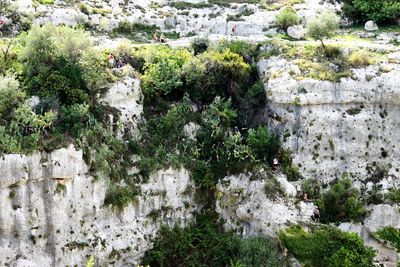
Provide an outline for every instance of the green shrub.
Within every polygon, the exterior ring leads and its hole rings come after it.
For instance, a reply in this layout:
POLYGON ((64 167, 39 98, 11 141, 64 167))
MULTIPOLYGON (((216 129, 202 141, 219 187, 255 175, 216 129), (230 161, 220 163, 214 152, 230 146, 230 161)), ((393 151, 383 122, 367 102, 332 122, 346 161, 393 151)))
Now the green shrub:
POLYGON ((112 205, 116 207, 121 209, 129 205, 139 194, 139 192, 137 188, 133 188, 129 186, 111 186, 108 190, 105 197, 104 204, 107 205, 112 205))
MULTIPOLYGON (((56 95, 62 104, 82 103, 88 101, 90 89, 84 79, 83 69, 80 63, 81 57, 90 50, 91 44, 88 34, 80 30, 73 29, 68 27, 58 27, 51 25, 46 25, 42 27, 36 26, 32 28, 23 40, 23 46, 19 56, 23 64, 23 74, 25 86, 30 94, 45 97, 56 95)), ((98 69, 97 73, 101 74, 105 69, 98 69)))
POLYGON ((25 94, 20 87, 19 82, 12 76, 6 76, 0 75, 0 120, 5 120, 10 119, 13 112, 17 107, 21 105, 25 98, 25 94))
POLYGON ((400 230, 393 227, 385 227, 380 229, 375 233, 379 236, 378 237, 384 240, 389 241, 391 245, 397 249, 399 252, 400 250, 400 230))
POLYGON ((347 179, 341 179, 332 185, 327 191, 322 193, 321 198, 321 221, 326 223, 331 222, 357 221, 356 222, 362 221, 366 214, 366 210, 360 200, 360 193, 356 188, 352 188, 352 184, 351 180, 347 179))
POLYGON ((281 169, 283 173, 287 176, 288 181, 297 181, 302 179, 303 178, 300 172, 298 167, 294 166, 292 161, 291 151, 287 150, 283 150, 282 152, 281 159, 281 169))
POLYGON ((369 267, 373 266, 373 260, 375 253, 372 249, 365 246, 361 238, 356 234, 343 232, 332 226, 324 226, 312 228, 307 232, 299 226, 293 226, 283 230, 278 233, 279 238, 294 257, 302 262, 306 266, 322 266, 365 267, 369 267))
POLYGON ((329 38, 333 36, 339 28, 339 25, 340 19, 337 15, 330 11, 325 11, 313 19, 312 19, 307 23, 306 30, 308 36, 316 40, 320 41, 323 47, 325 47, 323 40, 326 38, 329 38))
POLYGON ((268 164, 272 166, 273 160, 279 149, 280 145, 278 138, 274 135, 270 133, 266 127, 260 127, 256 129, 258 130, 250 129, 248 132, 248 136, 247 141, 249 146, 252 151, 253 155, 258 159, 268 163, 268 164))
POLYGON ((308 199, 318 199, 320 196, 321 189, 321 185, 320 180, 316 179, 307 179, 302 182, 301 187, 303 191, 303 192, 307 193, 308 199))
POLYGON ((200 53, 206 52, 209 46, 209 42, 208 38, 197 38, 192 41, 191 46, 193 50, 195 55, 202 54, 200 53))
POLYGON ((285 30, 289 27, 294 25, 298 25, 301 21, 301 19, 300 17, 292 7, 287 7, 279 12, 276 16, 275 21, 276 19, 276 25, 280 28, 284 29, 285 30))
POLYGON ((221 222, 217 220, 217 215, 210 212, 206 212, 197 216, 195 224, 190 225, 186 228, 182 228, 178 224, 170 229, 165 226, 161 229, 155 241, 152 249, 147 251, 142 259, 141 265, 158 266, 231 266, 234 264, 245 267, 256 266, 285 266, 286 262, 282 256, 276 243, 267 237, 250 237, 241 239, 232 232, 224 232, 221 222))
POLYGON ((197 217, 197 223, 189 226, 186 228, 182 228, 177 224, 171 229, 164 226, 159 233, 157 238, 154 242, 153 248, 145 252, 141 265, 158 266, 224 266, 228 265, 231 259, 234 258, 239 246, 239 240, 232 232, 224 233, 221 224, 216 222, 216 215, 202 214, 197 217))
POLYGON ((352 65, 354 67, 364 67, 372 64, 373 62, 373 60, 369 54, 367 50, 363 49, 350 53, 348 60, 351 66, 352 65))
POLYGON ((240 266, 247 267, 257 266, 258 267, 267 267, 284 266, 287 264, 282 257, 277 244, 272 240, 266 237, 261 236, 247 237, 240 240, 239 250, 236 257, 234 262, 240 264, 240 266))

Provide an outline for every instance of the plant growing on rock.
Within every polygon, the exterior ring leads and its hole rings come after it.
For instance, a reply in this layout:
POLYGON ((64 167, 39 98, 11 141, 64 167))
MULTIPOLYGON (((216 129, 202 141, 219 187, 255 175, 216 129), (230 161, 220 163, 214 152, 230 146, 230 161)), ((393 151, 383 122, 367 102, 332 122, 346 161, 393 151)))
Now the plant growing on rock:
POLYGON ((337 15, 330 11, 327 11, 320 14, 316 17, 310 20, 307 25, 306 28, 307 35, 312 38, 321 42, 322 47, 325 49, 324 39, 332 37, 336 32, 339 28, 340 19, 337 15))
POLYGON ((320 200, 321 217, 321 221, 327 223, 332 222, 357 221, 362 221, 366 214, 366 210, 363 204, 360 200, 360 193, 357 189, 353 188, 351 180, 347 179, 342 179, 331 185, 330 189, 322 194, 320 200))
POLYGON ((275 18, 276 22, 276 25, 280 28, 285 30, 289 27, 294 25, 298 25, 301 21, 301 19, 300 17, 292 7, 288 7, 284 9, 283 9, 277 14, 275 18))
POLYGON ((368 267, 372 266, 373 260, 375 253, 371 248, 365 246, 361 238, 356 233, 348 233, 342 232, 335 227, 329 226, 313 227, 307 231, 299 226, 293 226, 283 230, 278 233, 279 238, 290 252, 299 260, 307 266, 322 266, 337 267, 341 266, 350 267, 354 266, 363 267, 368 267))

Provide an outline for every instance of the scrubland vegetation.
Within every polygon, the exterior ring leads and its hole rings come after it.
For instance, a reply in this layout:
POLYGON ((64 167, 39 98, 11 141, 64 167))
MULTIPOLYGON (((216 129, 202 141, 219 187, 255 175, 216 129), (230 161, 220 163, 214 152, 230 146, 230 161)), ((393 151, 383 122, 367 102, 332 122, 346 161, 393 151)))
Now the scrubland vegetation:
MULTIPOLYGON (((258 45, 237 41, 210 45, 207 40, 196 39, 191 48, 172 48, 166 45, 136 47, 128 45, 112 50, 94 47, 90 35, 83 30, 60 26, 36 26, 14 38, 0 40, 0 153, 29 153, 35 150, 49 151, 72 143, 84 151, 85 160, 94 178, 107 180, 109 187, 104 204, 121 210, 135 201, 140 192, 140 183, 145 183, 151 174, 160 169, 172 166, 188 168, 197 188, 196 194, 205 208, 196 218, 196 222, 186 228, 177 225, 171 229, 163 227, 155 241, 154 248, 148 251, 142 260, 143 265, 158 266, 285 266, 289 264, 282 251, 284 247, 306 266, 371 266, 375 253, 364 245, 361 239, 354 234, 340 232, 336 227, 322 224, 345 222, 361 222, 367 214, 365 206, 371 204, 400 202, 399 190, 392 189, 383 196, 376 187, 363 196, 345 176, 332 183, 328 189, 322 189, 318 183, 303 180, 303 188, 320 208, 322 225, 291 226, 278 232, 279 243, 266 236, 239 238, 234 232, 224 231, 222 221, 214 214, 215 186, 226 175, 250 171, 260 167, 270 170, 277 154, 281 155, 281 169, 290 182, 304 179, 293 163, 290 152, 282 148, 279 139, 257 115, 265 109, 267 101, 263 83, 259 79, 255 63, 260 58, 278 55, 293 60, 301 72, 292 74, 297 79, 311 78, 337 82, 343 77, 352 77, 352 68, 369 66, 379 61, 379 55, 365 49, 354 50, 345 55, 341 47, 323 41, 336 35, 340 20, 334 13, 324 13, 307 22, 307 36, 322 43, 294 44, 279 37, 258 45), (144 113, 137 126, 139 135, 118 123, 119 112, 100 101, 110 84, 124 78, 108 68, 106 59, 110 51, 127 58, 127 65, 133 69, 130 74, 140 79, 144 98, 144 113), (127 166, 137 166, 138 173, 129 175, 127 166), (276 49, 260 53, 260 47, 267 45, 276 49), (113 124, 109 119, 110 115, 116 118, 113 124)), ((369 19, 384 23, 390 23, 399 16, 400 5, 395 1, 383 1, 380 5, 368 0, 345 0, 344 12, 359 23, 369 19)), ((283 29, 302 23, 292 6, 303 1, 279 1, 281 9, 276 18, 277 27, 283 29)), ((130 34, 137 31, 152 33, 157 27, 121 22, 113 34, 130 34)), ((383 228, 376 235, 399 249, 399 234, 396 228, 383 228)), ((184 9, 193 4, 178 1, 172 5, 178 9, 184 9)), ((26 30, 30 27, 28 22, 18 16, 21 27, 26 30)), ((208 5, 227 5, 222 1, 209 1, 208 5)), ((195 8, 202 8, 204 4, 195 4, 195 8)), ((53 1, 41 1, 43 5, 53 1)), ((256 4, 260 1, 245 1, 256 4)), ((272 186, 278 186, 275 179, 272 186)))

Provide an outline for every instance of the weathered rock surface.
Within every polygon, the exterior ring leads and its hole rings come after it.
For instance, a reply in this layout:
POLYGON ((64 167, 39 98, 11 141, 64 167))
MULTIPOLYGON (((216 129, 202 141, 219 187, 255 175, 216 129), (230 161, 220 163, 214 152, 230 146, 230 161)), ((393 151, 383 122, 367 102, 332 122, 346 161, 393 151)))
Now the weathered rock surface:
POLYGON ((288 224, 302 222, 310 222, 315 208, 314 203, 306 203, 295 198, 295 187, 288 182, 284 176, 279 176, 278 180, 283 191, 281 195, 277 192, 264 189, 269 178, 262 173, 251 173, 225 177, 218 185, 217 202, 217 211, 224 220, 226 220, 225 227, 229 229, 235 229, 243 235, 251 235, 263 233, 263 234, 274 235, 277 228, 282 227, 288 224))
POLYGON ((288 27, 287 32, 288 35, 293 38, 299 40, 304 38, 305 36, 305 30, 303 26, 301 25, 295 25, 297 26, 292 26, 288 27))
POLYGON ((275 57, 265 60, 261 60, 258 64, 261 75, 266 78, 265 86, 268 97, 270 118, 269 122, 271 127, 277 130, 282 135, 284 146, 291 149, 294 154, 294 163, 299 166, 305 177, 319 179, 326 183, 347 173, 354 180, 366 181, 375 177, 380 173, 386 173, 385 178, 396 181, 399 176, 400 155, 398 146, 400 139, 397 133, 400 125, 400 67, 397 61, 398 53, 388 54, 391 63, 386 63, 365 68, 353 69, 353 77, 343 78, 337 83, 306 78, 297 80, 293 77, 299 74, 299 69, 296 64, 281 57, 275 57), (281 75, 272 75, 277 72, 281 75))
POLYGON ((151 241, 159 229, 161 223, 172 225, 178 221, 184 224, 192 220, 193 214, 197 207, 193 201, 194 185, 189 178, 189 174, 185 169, 175 170, 161 170, 151 176, 148 183, 141 185, 141 193, 136 202, 121 211, 103 205, 107 186, 105 181, 95 179, 88 174, 88 169, 82 158, 82 153, 71 146, 67 148, 56 150, 51 153, 37 153, 30 155, 6 155, 0 161, 0 265, 19 266, 83 266, 90 255, 94 255, 99 266, 134 266, 145 251, 151 247, 151 241))
POLYGON ((125 78, 118 82, 112 85, 105 95, 100 101, 106 103, 110 106, 117 109, 120 113, 119 121, 126 127, 131 129, 135 127, 137 123, 140 118, 143 111, 143 96, 140 85, 140 80, 127 76, 125 78))
MULTIPOLYGON (((54 4, 50 5, 40 5, 35 8, 31 0, 18 0, 22 11, 31 12, 35 12, 39 14, 35 20, 36 23, 49 23, 71 25, 86 24, 101 30, 109 31, 118 26, 119 22, 124 21, 135 23, 154 25, 165 31, 174 31, 186 35, 189 33, 206 34, 230 35, 232 27, 236 25, 236 35, 242 36, 263 35, 270 28, 274 26, 275 16, 280 10, 271 11, 261 8, 255 4, 245 4, 235 3, 228 6, 211 5, 200 8, 188 6, 187 8, 182 10, 169 6, 172 2, 187 2, 195 4, 204 3, 208 1, 197 0, 183 1, 172 1, 160 0, 152 1, 148 0, 130 1, 121 0, 103 1, 97 1, 89 0, 81 1, 77 4, 56 0, 54 4), (229 21, 228 15, 237 15, 242 21, 229 21)), ((295 4, 294 7, 305 22, 320 10, 328 8, 339 8, 339 6, 317 0, 306 0, 303 4, 295 4)))

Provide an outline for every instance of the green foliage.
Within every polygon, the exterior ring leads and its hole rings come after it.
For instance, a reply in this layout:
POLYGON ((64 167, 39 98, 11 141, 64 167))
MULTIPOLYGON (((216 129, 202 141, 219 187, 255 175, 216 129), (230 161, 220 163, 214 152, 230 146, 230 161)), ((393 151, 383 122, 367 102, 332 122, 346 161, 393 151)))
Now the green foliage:
POLYGON ((104 203, 106 205, 112 205, 117 207, 118 208, 122 209, 130 204, 139 194, 138 189, 134 187, 129 186, 125 186, 111 185, 108 190, 105 198, 104 203))
POLYGON ((324 226, 312 228, 307 232, 299 226, 293 226, 279 232, 278 236, 285 246, 295 257, 297 259, 307 266, 326 266, 365 267, 373 266, 373 258, 376 254, 372 249, 365 246, 361 238, 356 234, 343 232, 332 226, 324 226))
POLYGON ((284 266, 285 263, 275 242, 266 237, 251 237, 240 239, 232 232, 223 232, 222 222, 217 221, 217 214, 207 212, 197 216, 196 223, 183 228, 176 224, 172 229, 163 226, 156 239, 152 250, 147 251, 142 259, 142 265, 157 266, 222 266, 228 266, 234 264, 245 267, 256 266, 284 266))
POLYGON ((192 41, 191 46, 193 50, 195 55, 202 54, 200 53, 206 52, 209 46, 209 42, 208 38, 197 38, 192 41))
POLYGON ((364 49, 353 52, 353 53, 350 54, 348 60, 350 64, 354 67, 364 67, 372 64, 373 63, 373 59, 368 51, 364 49))
POLYGON ((378 1, 372 0, 345 0, 342 8, 345 13, 352 18, 359 22, 364 22, 368 20, 374 21, 378 23, 382 23, 395 24, 395 19, 399 17, 400 13, 400 2, 397 0, 382 0, 378 1))
POLYGON ((303 191, 303 192, 307 193, 308 197, 308 199, 317 199, 320 197, 321 185, 320 180, 316 179, 307 179, 302 182, 301 187, 303 191))
POLYGON ((288 7, 286 8, 281 10, 276 16, 275 21, 276 19, 276 24, 278 27, 286 30, 289 27, 294 25, 298 25, 301 21, 301 19, 300 17, 292 7, 288 7))
POLYGON ((95 259, 93 255, 92 254, 86 263, 86 267, 94 267, 95 261, 95 259))
POLYGON ((274 157, 278 151, 280 146, 279 141, 276 136, 270 133, 266 127, 259 127, 257 130, 251 129, 248 132, 248 137, 247 141, 249 146, 253 153, 256 158, 268 163, 270 165, 272 165, 274 157))
MULTIPOLYGON (((42 27, 35 26, 26 36, 23 40, 23 46, 20 54, 20 58, 23 63, 23 73, 25 85, 30 94, 45 97, 56 95, 60 102, 64 104, 82 103, 88 101, 91 90, 96 88, 89 88, 84 79, 83 73, 83 69, 80 63, 81 57, 90 50, 91 44, 88 35, 81 30, 77 30, 66 27, 58 27, 50 25, 46 25, 42 27)), ((105 79, 99 79, 101 82, 105 79)))
POLYGON ((324 46, 323 40, 326 38, 329 38, 333 36, 339 28, 339 23, 340 19, 337 15, 330 11, 325 11, 309 21, 307 24, 306 29, 307 35, 313 39, 321 41, 322 46, 324 46))
POLYGON ((295 181, 299 180, 303 178, 301 174, 300 173, 299 168, 293 165, 292 161, 291 151, 289 150, 282 150, 281 161, 281 169, 283 173, 287 176, 288 181, 295 181))
POLYGON ((400 251, 400 230, 393 227, 386 227, 379 229, 376 233, 380 239, 382 239, 390 242, 390 244, 394 247, 399 251, 400 251))
POLYGON ((129 35, 134 34, 132 33, 144 32, 151 36, 152 34, 158 30, 158 27, 154 25, 149 25, 137 23, 131 23, 126 20, 122 20, 124 21, 120 21, 117 27, 112 30, 116 33, 117 33, 129 35))
POLYGON ((208 51, 189 61, 183 66, 183 75, 186 84, 185 89, 193 100, 209 103, 217 96, 231 97, 235 99, 239 97, 243 89, 242 87, 250 75, 251 71, 250 67, 243 59, 240 55, 232 52, 228 48, 222 52, 216 51, 208 51))
POLYGON ((328 191, 322 193, 321 198, 321 221, 326 223, 331 222, 357 221, 356 222, 362 221, 366 214, 366 211, 360 199, 360 193, 356 188, 352 188, 352 184, 351 180, 347 179, 341 179, 335 183, 330 187, 328 191))
POLYGON ((142 87, 145 99, 149 100, 157 96, 164 96, 175 93, 180 90, 183 84, 181 72, 183 64, 189 60, 192 56, 186 49, 179 49, 175 50, 165 46, 158 46, 156 48, 145 50, 143 56, 145 60, 144 69, 144 74, 142 77, 142 87))
POLYGON ((254 266, 261 267, 265 267, 286 266, 286 262, 283 260, 277 245, 277 243, 266 237, 259 236, 257 237, 248 237, 241 239, 238 251, 235 262, 241 266, 246 267, 250 267, 254 266))
POLYGON ((230 259, 234 258, 236 252, 239 245, 239 240, 232 232, 222 233, 222 225, 216 221, 216 215, 202 214, 197 217, 197 223, 186 228, 182 228, 176 224, 171 230, 164 226, 161 230, 157 238, 154 243, 153 249, 146 251, 141 263, 142 265, 157 266, 224 266, 230 262, 230 259))
POLYGON ((16 107, 20 106, 25 98, 25 94, 20 87, 19 83, 14 76, 6 76, 0 75, 0 121, 9 119, 16 107))

